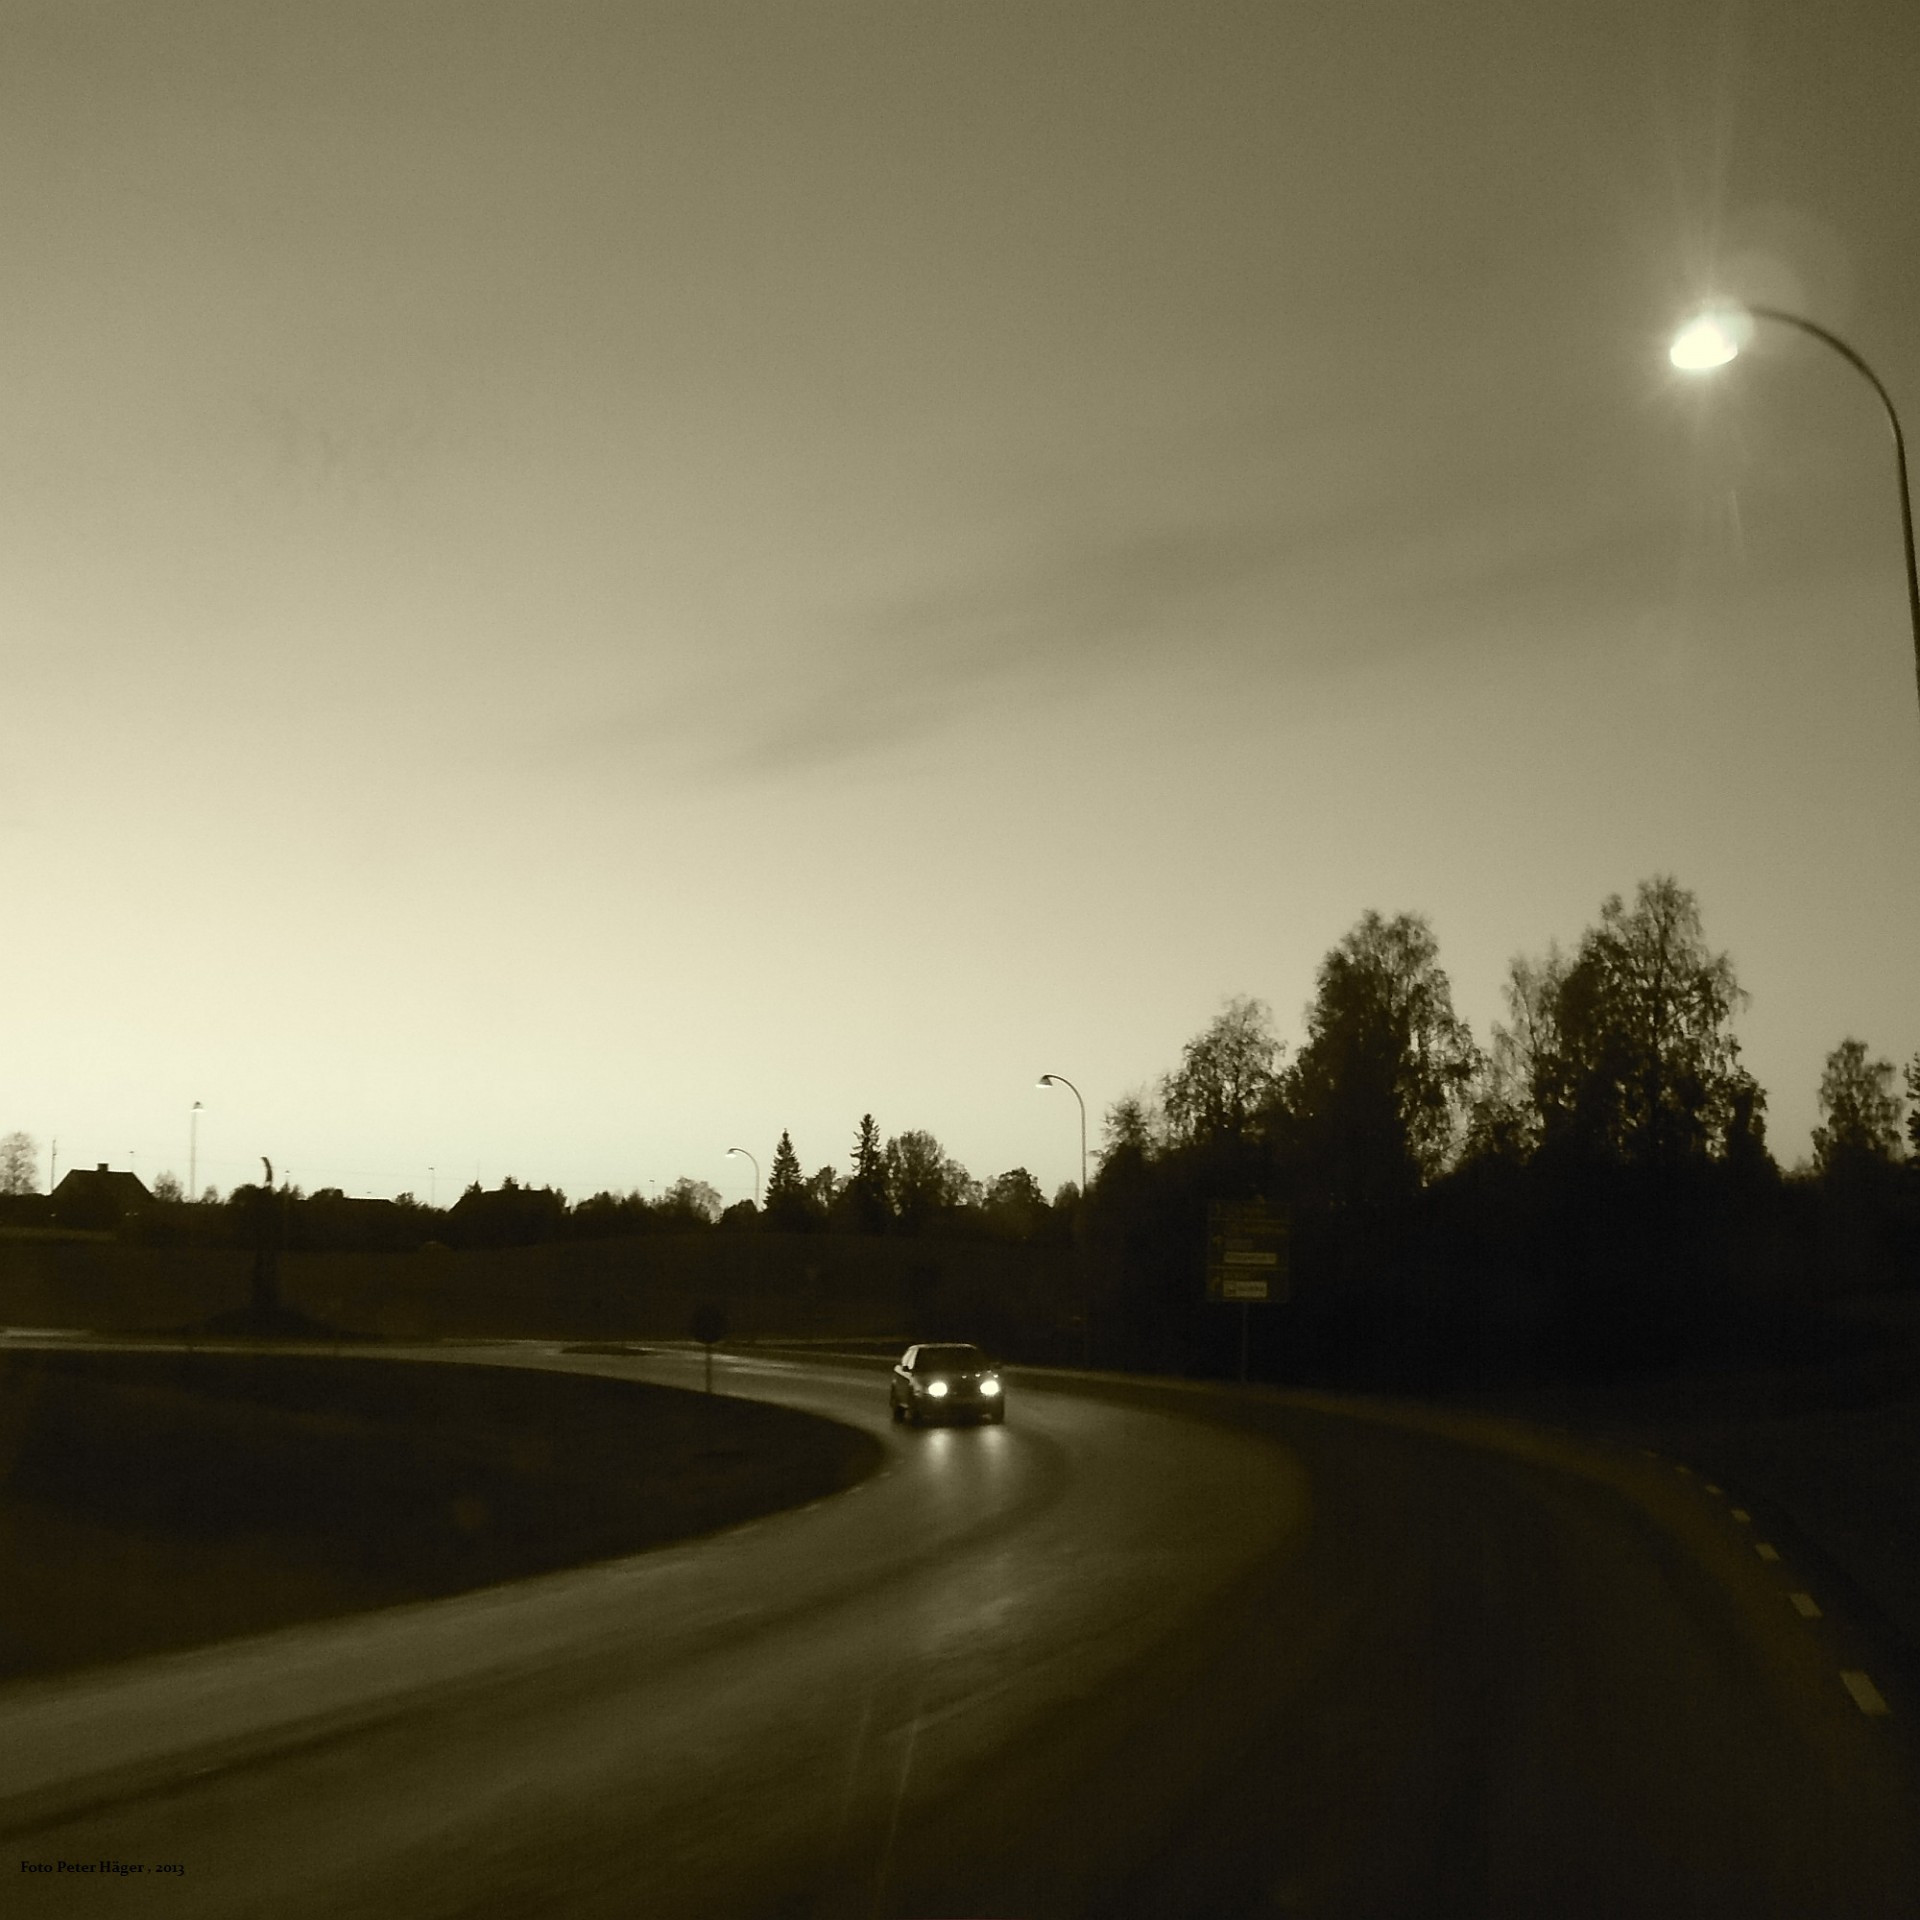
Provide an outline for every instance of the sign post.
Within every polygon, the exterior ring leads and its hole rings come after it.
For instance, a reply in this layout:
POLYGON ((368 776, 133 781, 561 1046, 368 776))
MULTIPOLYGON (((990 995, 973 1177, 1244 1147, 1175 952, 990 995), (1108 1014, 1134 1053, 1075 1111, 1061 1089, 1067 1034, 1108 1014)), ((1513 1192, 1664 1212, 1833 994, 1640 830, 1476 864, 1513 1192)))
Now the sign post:
POLYGON ((712 1364, 714 1344, 725 1338, 728 1330, 728 1319, 724 1307, 715 1302, 705 1301, 695 1307, 692 1317, 691 1330, 693 1338, 705 1348, 705 1392, 712 1393, 712 1364))
POLYGON ((1241 1311, 1239 1377, 1243 1384, 1247 1376, 1250 1306, 1254 1303, 1281 1303, 1289 1298, 1290 1282, 1288 1221, 1270 1210, 1265 1200, 1209 1202, 1208 1217, 1207 1296, 1210 1301, 1239 1304, 1241 1311))

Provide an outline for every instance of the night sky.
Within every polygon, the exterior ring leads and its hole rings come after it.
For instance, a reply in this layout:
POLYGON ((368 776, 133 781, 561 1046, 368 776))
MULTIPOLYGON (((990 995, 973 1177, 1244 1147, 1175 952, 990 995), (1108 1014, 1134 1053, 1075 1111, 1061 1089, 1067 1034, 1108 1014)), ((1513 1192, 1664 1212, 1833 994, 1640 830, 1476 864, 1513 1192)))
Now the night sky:
POLYGON ((1783 304, 1846 335, 1920 430, 1920 11, 1907 0, 1746 5, 642 4, 0 4, 0 715, 0 823, 12 873, 1 1119, 76 1163, 186 1172, 189 1105, 201 1100, 200 1183, 254 1178, 262 1152, 303 1186, 450 1198, 475 1177, 628 1189, 690 1173, 739 1198, 785 1127, 806 1167, 846 1162, 858 1116, 931 1131, 979 1176, 1024 1163, 1050 1188, 1080 1171, 1073 1100, 1032 1083, 1061 1072, 1101 1110, 1169 1067, 1230 993, 1260 995, 1295 1042, 1318 959, 1367 908, 1429 914, 1460 1006, 1484 1044, 1509 956, 1575 940, 1609 894, 1666 871, 1691 888, 1753 1001, 1738 1027, 1784 1162, 1805 1155, 1823 1055, 1849 1033, 1896 1060, 1920 1046, 1920 734, 1889 439, 1870 391, 1838 358, 1776 329, 1716 374, 1676 374, 1667 339, 1708 296, 1783 304))

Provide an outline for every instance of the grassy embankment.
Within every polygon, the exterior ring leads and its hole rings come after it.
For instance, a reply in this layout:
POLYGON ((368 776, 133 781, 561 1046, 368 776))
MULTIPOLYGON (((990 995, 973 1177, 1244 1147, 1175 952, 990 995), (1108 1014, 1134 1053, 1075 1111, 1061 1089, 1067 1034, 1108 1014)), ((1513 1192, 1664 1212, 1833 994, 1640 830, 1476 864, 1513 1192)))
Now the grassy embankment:
POLYGON ((468 1589, 666 1544, 851 1486, 879 1464, 879 1444, 855 1430, 767 1404, 569 1374, 313 1356, 13 1350, 0 1359, 0 1677, 47 1673, 468 1589))
MULTIPOLYGON (((708 1298, 724 1304, 735 1339, 871 1334, 912 1327, 923 1337, 967 1337, 1043 1359, 1079 1286, 1070 1252, 993 1244, 827 1235, 709 1233, 455 1252, 432 1248, 410 1254, 287 1252, 280 1259, 280 1293, 288 1307, 354 1334, 391 1339, 530 1337, 589 1339, 685 1338, 694 1303, 708 1298)), ((251 1255, 239 1248, 146 1247, 99 1236, 62 1238, 0 1233, 0 1326, 82 1328, 105 1333, 167 1332, 199 1325, 248 1301, 251 1255)))

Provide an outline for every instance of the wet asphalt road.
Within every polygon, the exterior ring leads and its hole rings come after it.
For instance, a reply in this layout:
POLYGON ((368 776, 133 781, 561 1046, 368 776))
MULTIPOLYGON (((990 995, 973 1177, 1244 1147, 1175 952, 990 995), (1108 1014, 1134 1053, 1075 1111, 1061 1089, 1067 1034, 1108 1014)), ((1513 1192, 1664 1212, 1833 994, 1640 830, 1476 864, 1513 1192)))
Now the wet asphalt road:
MULTIPOLYGON (((1294 1398, 1115 1388, 1093 1395, 1016 1375, 1006 1428, 906 1431, 887 1424, 884 1374, 768 1360, 721 1362, 718 1384, 874 1427, 889 1445, 885 1471, 856 1491, 699 1542, 482 1593, 0 1692, 0 1815, 13 1912, 166 1910, 217 1915, 1886 1915, 1920 1913, 1910 1701, 1880 1673, 1888 1715, 1868 1714, 1839 1677, 1863 1657, 1838 1618, 1803 1614, 1790 1552, 1770 1561, 1720 1497, 1657 1462, 1474 1424, 1294 1398), (177 1877, 21 1873, 20 1860, 183 1865, 177 1877)), ((484 1356, 692 1384, 693 1356, 582 1357, 533 1348, 484 1356)))

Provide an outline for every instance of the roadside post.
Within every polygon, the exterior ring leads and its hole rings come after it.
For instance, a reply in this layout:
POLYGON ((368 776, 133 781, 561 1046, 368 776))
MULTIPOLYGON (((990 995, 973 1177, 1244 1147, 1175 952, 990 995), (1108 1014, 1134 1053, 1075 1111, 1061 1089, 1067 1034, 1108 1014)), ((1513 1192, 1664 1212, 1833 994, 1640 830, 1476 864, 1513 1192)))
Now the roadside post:
POLYGON ((705 1392, 712 1393, 712 1365, 714 1345, 726 1336, 729 1324, 724 1306, 708 1300, 697 1305, 692 1316, 691 1330, 693 1338, 704 1346, 705 1352, 705 1392))
POLYGON ((1207 1297, 1210 1301, 1240 1306, 1239 1382, 1247 1380, 1250 1306, 1255 1303, 1275 1304, 1287 1301, 1290 1292, 1289 1223, 1284 1215, 1273 1212, 1264 1200, 1211 1202, 1208 1208, 1207 1297))

